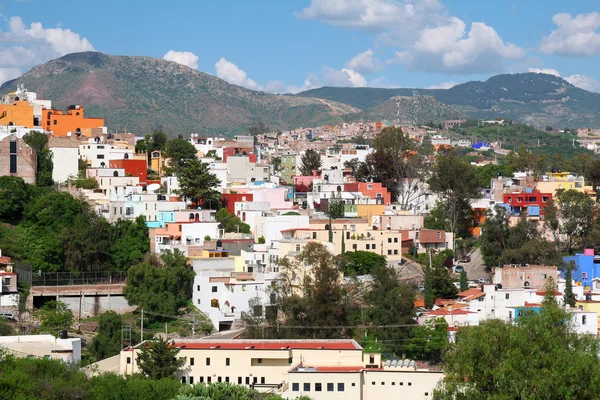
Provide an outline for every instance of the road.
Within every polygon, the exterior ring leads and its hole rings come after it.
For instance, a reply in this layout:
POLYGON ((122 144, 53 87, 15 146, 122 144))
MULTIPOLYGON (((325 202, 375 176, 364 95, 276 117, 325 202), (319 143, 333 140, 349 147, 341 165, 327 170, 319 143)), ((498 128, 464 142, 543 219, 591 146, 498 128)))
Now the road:
POLYGON ((491 278, 491 273, 487 273, 485 270, 486 267, 482 257, 481 252, 479 248, 478 248, 470 254, 471 261, 468 263, 460 263, 464 268, 467 273, 468 280, 476 280, 482 278, 487 279, 491 278))

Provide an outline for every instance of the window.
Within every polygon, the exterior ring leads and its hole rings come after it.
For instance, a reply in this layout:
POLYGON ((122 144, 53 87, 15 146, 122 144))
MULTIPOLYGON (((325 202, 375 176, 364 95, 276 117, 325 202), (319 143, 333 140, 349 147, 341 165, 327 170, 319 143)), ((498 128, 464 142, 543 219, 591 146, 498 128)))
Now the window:
POLYGON ((310 383, 304 383, 303 386, 303 391, 307 392, 310 391, 310 383))
POLYGON ((186 384, 186 378, 184 375, 181 379, 181 383, 184 384, 186 384))
POLYGON ((437 239, 441 239, 441 232, 437 232, 437 239))
POLYGON ((207 378, 207 383, 211 383, 212 379, 209 375, 207 378))
POLYGON ((480 296, 478 299, 479 302, 483 302, 485 298, 485 296, 480 296))
POLYGON ((333 392, 334 390, 334 384, 332 383, 327 383, 327 391, 329 392, 333 392))
POLYGON ((259 364, 262 364, 262 360, 263 362, 262 358, 258 358, 257 361, 259 364))
POLYGON ((312 232, 312 238, 315 239, 317 238, 317 233, 316 232, 312 232))
POLYGON ((299 391, 299 383, 292 383, 292 391, 297 392, 299 391))
POLYGON ((396 236, 394 239, 394 243, 398 243, 398 239, 396 236))
POLYGON ((290 365, 293 361, 293 358, 291 357, 289 359, 288 357, 288 362, 290 365))
POLYGON ((395 386, 395 382, 391 382, 391 385, 394 386, 395 386))
POLYGON ((131 357, 127 357, 127 364, 131 364, 131 357))
POLYGON ((210 366, 210 358, 207 357, 206 360, 206 366, 210 366))
POLYGON ((385 382, 382 381, 381 384, 382 386, 385 385, 385 382))
POLYGON ((253 382, 255 385, 258 381, 258 377, 253 377, 253 382))
POLYGON ((221 383, 222 382, 222 378, 220 375, 218 378, 218 383, 221 383))
POLYGON ((192 384, 194 383, 194 379, 191 375, 189 378, 189 384, 193 385, 192 384))
POLYGON ((261 377, 261 384, 265 384, 266 382, 265 377, 261 377))
POLYGON ((523 199, 522 197, 518 197, 517 200, 518 203, 520 203, 524 200, 523 199))
POLYGON ((394 251, 394 255, 398 255, 398 251, 396 248, 394 251))
POLYGON ((352 246, 353 250, 357 250, 357 244, 353 244, 352 246))
POLYGON ((318 392, 322 391, 322 384, 320 383, 315 383, 315 391, 320 391, 318 392))
POLYGON ((230 366, 230 358, 226 358, 225 362, 226 360, 226 366, 230 366))
POLYGON ((402 386, 403 386, 403 382, 399 382, 399 385, 402 386))
POLYGON ((387 253, 388 255, 392 255, 392 250, 388 250, 387 253))
POLYGON ((542 202, 548 202, 549 198, 546 196, 542 196, 542 202))
POLYGON ((201 304, 201 299, 197 299, 197 304, 201 305, 199 304, 201 304))
POLYGON ((588 277, 588 276, 587 272, 582 272, 581 275, 582 279, 587 279, 588 277))
POLYGON ((199 381, 201 383, 205 382, 204 381, 204 377, 202 376, 200 376, 199 381))
POLYGON ((296 252, 297 252, 301 251, 301 247, 298 243, 296 246, 296 252))
POLYGON ((97 154, 97 159, 104 159, 105 157, 105 155, 103 154, 97 154))
POLYGON ((412 386, 412 383, 410 382, 408 382, 408 386, 412 386))
POLYGON ((250 378, 248 377, 246 377, 245 380, 246 385, 249 385, 250 383, 250 378))
POLYGON ((372 247, 373 250, 377 249, 376 248, 376 244, 373 244, 372 247))
POLYGON ((194 364, 194 360, 195 362, 194 358, 190 358, 190 366, 193 366, 194 364))
POLYGON ((369 250, 370 250, 370 244, 366 244, 366 249, 369 250))
POLYGON ((229 383, 229 377, 225 377, 225 382, 229 383))
POLYGON ((582 325, 586 325, 587 320, 587 316, 586 315, 582 315, 582 325))
POLYGON ((200 289, 200 285, 197 285, 197 291, 198 291, 202 290, 200 289))
POLYGON ((372 381, 372 385, 375 385, 377 383, 374 381, 372 381))
POLYGON ((241 385, 242 383, 242 377, 238 377, 238 385, 241 385))
POLYGON ((355 382, 352 382, 351 386, 354 387, 356 386, 355 382))
POLYGON ((55 120, 57 119, 53 120, 53 124, 56 125, 57 125, 57 120, 55 120))
POLYGON ((343 392, 345 387, 344 383, 338 383, 337 388, 339 392, 343 392))
POLYGON ((217 286, 212 286, 212 292, 215 293, 216 293, 218 289, 217 290, 217 286))
POLYGON ((508 293, 505 294, 505 299, 508 300, 510 299, 510 294, 508 293))

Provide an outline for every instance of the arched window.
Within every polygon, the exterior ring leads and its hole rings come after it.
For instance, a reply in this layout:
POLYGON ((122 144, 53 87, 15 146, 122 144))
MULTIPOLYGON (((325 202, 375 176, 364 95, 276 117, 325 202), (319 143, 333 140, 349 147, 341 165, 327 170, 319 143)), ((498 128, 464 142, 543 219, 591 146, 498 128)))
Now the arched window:
POLYGON ((198 222, 200 217, 199 218, 199 213, 196 213, 195 216, 195 221, 198 222))
POLYGON ((129 159, 129 154, 127 153, 124 154, 124 159, 129 159))
POLYGON ((9 122, 8 126, 14 126, 14 124, 11 120, 11 122, 9 122))
POLYGON ((76 116, 79 116, 81 114, 78 112, 76 112, 76 116))
POLYGON ((189 216, 189 220, 193 220, 194 218, 194 213, 190 213, 189 216))
POLYGON ((15 101, 19 101, 20 99, 17 95, 15 98, 15 101))
POLYGON ((80 128, 76 128, 76 132, 79 133, 81 133, 81 129, 80 128))
POLYGON ((114 171, 113 174, 114 177, 118 177, 118 171, 114 171))

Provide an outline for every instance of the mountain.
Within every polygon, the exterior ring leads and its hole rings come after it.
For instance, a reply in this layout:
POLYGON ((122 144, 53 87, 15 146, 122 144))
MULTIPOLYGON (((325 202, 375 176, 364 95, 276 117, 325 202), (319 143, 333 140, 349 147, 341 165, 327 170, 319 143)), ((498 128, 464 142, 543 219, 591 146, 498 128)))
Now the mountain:
POLYGON ((506 118, 533 125, 576 128, 574 127, 600 127, 600 94, 589 92, 574 86, 559 77, 547 74, 523 73, 521 74, 503 74, 492 77, 484 82, 474 81, 458 85, 448 89, 419 89, 341 88, 325 87, 298 93, 297 97, 321 98, 326 100, 344 103, 365 110, 386 102, 393 96, 411 96, 413 92, 426 96, 431 96, 441 103, 450 105, 473 118, 506 118))
POLYGON ((427 123, 432 122, 439 123, 446 119, 457 119, 468 118, 467 114, 453 106, 438 102, 433 96, 397 96, 389 98, 386 102, 380 103, 361 112, 344 115, 344 119, 348 122, 361 121, 369 121, 390 120, 394 121, 399 118, 402 123, 410 124, 414 122, 427 123))
POLYGON ((230 84, 216 77, 170 61, 148 57, 115 56, 94 52, 84 52, 71 54, 35 67, 17 79, 4 83, 0 88, 2 94, 14 90, 17 84, 23 83, 28 90, 37 92, 39 98, 51 99, 55 107, 64 109, 73 103, 85 106, 87 116, 104 117, 109 129, 125 130, 140 135, 156 129, 164 129, 170 136, 193 133, 217 135, 231 135, 245 132, 248 126, 260 121, 274 129, 290 129, 306 126, 341 123, 343 114, 358 112, 357 108, 322 99, 278 95, 255 91, 230 84))

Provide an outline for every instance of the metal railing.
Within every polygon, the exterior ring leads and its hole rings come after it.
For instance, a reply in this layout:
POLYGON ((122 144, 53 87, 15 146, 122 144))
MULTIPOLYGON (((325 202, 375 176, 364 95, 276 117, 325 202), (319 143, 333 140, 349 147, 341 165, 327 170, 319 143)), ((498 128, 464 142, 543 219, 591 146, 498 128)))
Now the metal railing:
POLYGON ((99 271, 97 272, 68 272, 46 273, 31 273, 31 286, 61 286, 84 285, 115 284, 126 282, 127 272, 99 271))

